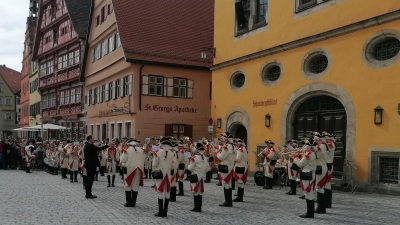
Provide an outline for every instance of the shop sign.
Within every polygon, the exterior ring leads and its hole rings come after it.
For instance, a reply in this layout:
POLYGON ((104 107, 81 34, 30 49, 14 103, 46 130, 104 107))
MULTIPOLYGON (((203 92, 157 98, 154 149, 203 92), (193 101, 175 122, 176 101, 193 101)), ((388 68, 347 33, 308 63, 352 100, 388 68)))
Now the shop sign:
POLYGON ((197 113, 197 108, 189 107, 181 107, 176 105, 172 106, 161 106, 156 104, 152 105, 150 104, 146 104, 144 108, 144 111, 150 111, 161 112, 172 113, 197 113))
POLYGON ((276 105, 277 105, 277 99, 269 99, 265 101, 255 101, 251 102, 253 103, 253 107, 269 106, 276 105))

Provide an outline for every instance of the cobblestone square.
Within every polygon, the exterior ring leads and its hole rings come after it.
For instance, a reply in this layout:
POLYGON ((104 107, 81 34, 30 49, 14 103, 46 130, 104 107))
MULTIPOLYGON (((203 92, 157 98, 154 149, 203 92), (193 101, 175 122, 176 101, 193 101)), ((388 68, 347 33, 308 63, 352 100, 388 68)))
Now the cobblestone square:
POLYGON ((122 206, 125 202, 124 191, 121 182, 116 182, 117 187, 107 188, 106 177, 99 176, 99 181, 95 181, 92 192, 97 195, 97 199, 85 200, 81 177, 78 183, 70 183, 69 179, 62 180, 60 175, 56 176, 43 172, 33 171, 32 175, 21 171, 1 171, 0 173, 0 208, 3 213, 0 214, 0 225, 39 224, 160 224, 216 224, 220 225, 227 224, 280 224, 284 225, 295 224, 372 224, 398 224, 400 206, 398 197, 374 194, 343 192, 334 192, 333 207, 324 215, 316 215, 316 219, 302 219, 297 216, 305 211, 305 204, 304 200, 299 199, 300 189, 297 196, 288 196, 284 194, 288 189, 284 189, 264 190, 251 182, 246 186, 244 203, 235 203, 233 208, 222 208, 217 205, 223 201, 222 192, 222 187, 216 187, 216 180, 206 185, 206 194, 203 201, 203 213, 196 213, 189 211, 193 206, 193 198, 188 189, 189 183, 185 182, 185 196, 177 196, 177 202, 170 203, 168 218, 158 218, 153 215, 157 212, 157 198, 151 186, 153 182, 145 179, 145 187, 140 189, 136 208, 126 208, 122 206))

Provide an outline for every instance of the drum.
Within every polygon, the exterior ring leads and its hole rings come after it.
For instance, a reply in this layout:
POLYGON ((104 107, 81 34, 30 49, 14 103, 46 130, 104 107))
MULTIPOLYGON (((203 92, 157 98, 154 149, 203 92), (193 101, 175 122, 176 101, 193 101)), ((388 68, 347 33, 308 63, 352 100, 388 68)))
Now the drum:
POLYGON ((255 171, 254 178, 255 184, 258 186, 263 186, 265 185, 265 181, 263 172, 261 171, 257 171, 256 173, 255 171))

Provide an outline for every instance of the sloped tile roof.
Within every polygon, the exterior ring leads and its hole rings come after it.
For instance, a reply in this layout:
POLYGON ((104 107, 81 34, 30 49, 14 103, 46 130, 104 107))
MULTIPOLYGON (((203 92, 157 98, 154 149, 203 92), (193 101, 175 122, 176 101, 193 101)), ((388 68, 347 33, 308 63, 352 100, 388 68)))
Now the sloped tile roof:
POLYGON ((22 76, 21 73, 9 68, 4 65, 0 65, 0 75, 10 88, 14 94, 20 91, 21 81, 22 76))
POLYGON ((88 30, 88 28, 90 20, 90 12, 91 8, 92 0, 64 0, 67 7, 71 22, 75 31, 81 39, 82 38, 86 38, 88 30))
POLYGON ((123 49, 128 60, 153 62, 157 63, 178 64, 178 65, 207 67, 212 65, 212 59, 201 59, 200 52, 204 47, 213 48, 214 22, 214 0, 188 1, 190 0, 152 0, 151 2, 140 0, 112 0, 118 28, 123 49))

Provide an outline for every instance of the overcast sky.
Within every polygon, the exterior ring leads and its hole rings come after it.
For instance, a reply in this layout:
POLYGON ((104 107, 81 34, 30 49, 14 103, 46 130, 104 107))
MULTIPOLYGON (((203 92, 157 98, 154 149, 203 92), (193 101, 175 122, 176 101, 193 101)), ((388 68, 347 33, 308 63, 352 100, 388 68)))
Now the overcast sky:
POLYGON ((4 65, 20 72, 22 67, 22 53, 23 49, 24 37, 26 25, 26 21, 29 14, 29 0, 15 0, 5 1, 3 0, 0 6, 0 65, 4 65))

